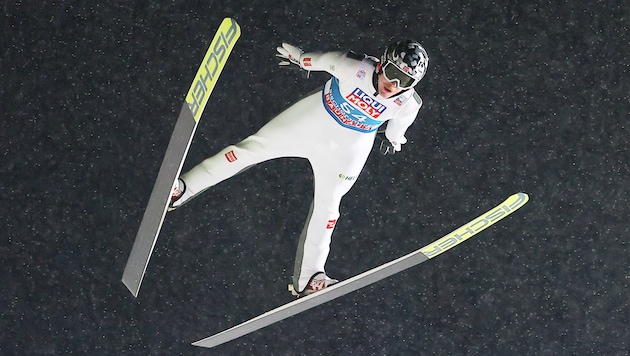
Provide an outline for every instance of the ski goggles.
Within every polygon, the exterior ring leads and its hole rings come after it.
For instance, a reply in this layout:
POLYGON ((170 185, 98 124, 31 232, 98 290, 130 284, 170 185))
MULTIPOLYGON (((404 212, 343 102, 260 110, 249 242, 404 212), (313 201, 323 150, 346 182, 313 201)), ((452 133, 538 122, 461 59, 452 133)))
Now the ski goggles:
POLYGON ((386 79, 390 82, 397 82, 398 87, 402 89, 408 89, 412 87, 417 83, 416 79, 411 76, 403 71, 390 61, 386 61, 388 62, 383 66, 382 71, 386 79))

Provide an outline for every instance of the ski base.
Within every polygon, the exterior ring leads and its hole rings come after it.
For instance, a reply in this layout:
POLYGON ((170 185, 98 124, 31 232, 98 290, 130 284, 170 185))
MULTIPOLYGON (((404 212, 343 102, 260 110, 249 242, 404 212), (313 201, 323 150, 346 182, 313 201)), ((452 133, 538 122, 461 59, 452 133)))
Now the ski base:
POLYGON ((185 103, 182 108, 172 135, 142 220, 122 277, 122 282, 136 298, 137 296, 151 255, 155 245, 165 217, 170 200, 170 196, 182 167, 197 126, 187 105, 185 103))
POLYGON ((182 168, 199 121, 211 93, 226 62, 228 57, 240 35, 240 27, 233 19, 225 18, 222 22, 209 47, 188 92, 177 121, 163 160, 158 175, 123 274, 122 282, 136 298, 137 296, 167 211, 171 193, 182 168))
POLYGON ((235 339, 334 299, 367 286, 388 277, 424 262, 450 249, 489 227, 512 213, 527 203, 529 197, 524 193, 518 193, 511 196, 499 205, 443 237, 422 248, 400 258, 377 267, 344 281, 335 284, 317 292, 281 306, 243 323, 209 337, 192 343, 193 346, 211 348, 235 339))

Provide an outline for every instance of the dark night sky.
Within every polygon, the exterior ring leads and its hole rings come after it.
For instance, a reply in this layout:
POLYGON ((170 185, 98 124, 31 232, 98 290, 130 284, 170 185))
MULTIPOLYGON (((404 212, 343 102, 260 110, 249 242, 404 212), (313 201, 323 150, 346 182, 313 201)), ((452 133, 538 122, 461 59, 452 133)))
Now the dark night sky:
POLYGON ((630 154, 627 147, 629 114, 630 12, 625 1, 523 1, 508 5, 486 0, 465 2, 369 1, 173 1, 150 5, 126 1, 4 2, 1 6, 0 167, 2 201, 0 252, 0 354, 9 355, 105 354, 109 355, 188 354, 348 354, 617 355, 630 353, 630 266, 628 236, 630 154), (168 215, 137 300, 119 281, 183 99, 215 30, 226 15, 238 20, 243 33, 207 106, 184 168, 249 135, 282 109, 328 79, 326 74, 314 73, 309 79, 276 66, 275 47, 285 40, 308 50, 350 50, 376 55, 393 39, 416 38, 431 56, 428 74, 417 88, 425 103, 401 153, 387 158, 373 153, 356 185, 344 199, 327 269, 331 276, 344 279, 418 249, 520 191, 528 193, 531 201, 515 214, 442 256, 371 286, 209 351, 193 347, 189 343, 223 330, 293 299, 286 290, 300 230, 310 205, 312 178, 307 161, 290 159, 269 161, 215 187, 183 208, 168 215))

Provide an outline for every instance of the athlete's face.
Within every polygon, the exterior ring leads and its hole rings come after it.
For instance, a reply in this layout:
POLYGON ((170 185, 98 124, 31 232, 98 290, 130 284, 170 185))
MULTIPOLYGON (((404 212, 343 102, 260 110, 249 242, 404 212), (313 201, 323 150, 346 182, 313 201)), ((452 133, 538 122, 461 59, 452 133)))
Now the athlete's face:
POLYGON ((397 94, 403 90, 398 86, 396 81, 392 82, 388 81, 381 72, 378 76, 378 92, 381 97, 385 98, 389 98, 397 94))

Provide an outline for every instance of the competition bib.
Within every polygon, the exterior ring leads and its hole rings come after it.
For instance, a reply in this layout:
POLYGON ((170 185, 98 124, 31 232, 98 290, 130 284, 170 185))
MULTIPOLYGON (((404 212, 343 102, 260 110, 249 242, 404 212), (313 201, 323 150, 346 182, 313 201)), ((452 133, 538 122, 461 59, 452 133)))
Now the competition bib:
POLYGON ((338 79, 334 77, 331 80, 330 90, 323 89, 323 99, 324 105, 329 114, 342 126, 351 129, 362 132, 374 132, 385 121, 378 119, 387 107, 379 102, 374 98, 357 87, 354 91, 345 97, 340 93, 338 79))

